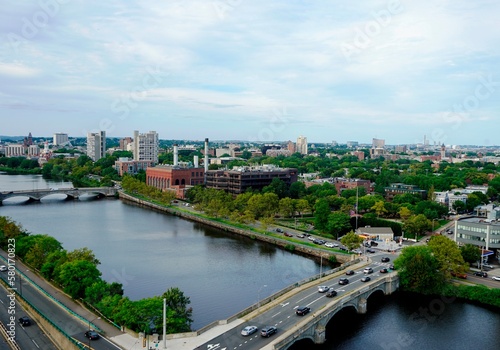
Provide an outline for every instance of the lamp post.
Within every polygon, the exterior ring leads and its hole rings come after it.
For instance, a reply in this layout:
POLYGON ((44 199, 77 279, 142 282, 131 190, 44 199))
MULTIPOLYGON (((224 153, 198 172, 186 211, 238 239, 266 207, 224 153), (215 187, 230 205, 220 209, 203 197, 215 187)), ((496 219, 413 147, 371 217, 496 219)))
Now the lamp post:
POLYGON ((264 285, 260 287, 258 291, 258 308, 260 308, 260 293, 263 288, 267 287, 267 285, 264 285))
MULTIPOLYGON (((96 320, 101 319, 101 317, 97 317, 91 320, 89 320, 88 325, 88 330, 90 333, 91 329, 91 322, 92 322, 96 320)), ((91 338, 89 333, 88 339, 89 345, 89 349, 91 349, 91 338)))

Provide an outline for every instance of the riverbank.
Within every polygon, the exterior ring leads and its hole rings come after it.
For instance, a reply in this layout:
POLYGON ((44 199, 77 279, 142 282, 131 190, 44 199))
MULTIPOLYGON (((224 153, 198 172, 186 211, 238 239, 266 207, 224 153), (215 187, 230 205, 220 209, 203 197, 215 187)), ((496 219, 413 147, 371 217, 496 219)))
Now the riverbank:
POLYGON ((144 207, 167 213, 223 230, 229 232, 255 239, 278 246, 286 250, 316 258, 324 258, 328 259, 332 256, 335 256, 336 261, 341 264, 354 260, 355 256, 350 254, 336 253, 332 251, 310 247, 298 241, 288 240, 276 237, 263 233, 252 227, 245 225, 237 224, 238 226, 225 221, 208 218, 199 214, 189 207, 184 208, 179 206, 167 206, 154 203, 149 200, 138 198, 119 190, 119 199, 144 207))

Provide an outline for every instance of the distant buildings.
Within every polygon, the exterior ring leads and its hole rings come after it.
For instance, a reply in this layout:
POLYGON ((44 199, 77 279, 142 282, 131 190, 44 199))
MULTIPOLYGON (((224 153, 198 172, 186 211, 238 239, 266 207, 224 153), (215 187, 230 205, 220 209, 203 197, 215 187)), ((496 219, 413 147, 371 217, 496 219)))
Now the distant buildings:
POLYGON ((122 139, 120 139, 119 144, 119 149, 124 151, 128 151, 130 150, 129 145, 132 145, 133 143, 133 139, 130 137, 126 137, 122 139))
POLYGON ((387 201, 392 201, 396 195, 406 194, 410 194, 417 195, 424 199, 428 198, 427 197, 427 191, 421 189, 414 185, 408 185, 401 183, 393 183, 389 186, 384 188, 385 192, 385 197, 387 201))
POLYGON ((308 149, 307 138, 303 136, 299 136, 297 139, 296 148, 296 152, 299 152, 300 154, 307 155, 308 153, 308 149))
POLYGON ((146 170, 146 184, 154 187, 163 191, 174 191, 176 194, 176 198, 184 199, 186 190, 193 186, 204 183, 204 168, 200 167, 195 168, 193 167, 183 167, 179 165, 158 165, 154 167, 148 167, 146 170))
POLYGON ((143 169, 145 172, 148 167, 152 167, 156 164, 152 161, 135 161, 131 159, 126 157, 122 157, 115 161, 114 167, 118 174, 122 177, 125 173, 132 174, 136 174, 143 169))
POLYGON ((87 155, 94 161, 98 160, 105 156, 106 152, 106 131, 101 131, 97 133, 87 133, 87 155))
POLYGON ((135 161, 152 161, 156 164, 158 161, 159 143, 159 139, 158 135, 155 131, 151 131, 147 133, 140 134, 138 130, 134 131, 133 144, 133 157, 135 161))
POLYGON ((495 211, 494 216, 498 219, 485 219, 477 217, 472 217, 461 219, 455 221, 454 240, 460 244, 472 244, 476 246, 481 247, 487 250, 496 250, 498 255, 500 255, 500 224, 498 221, 500 211, 492 209, 495 211))
POLYGON ((58 146, 63 145, 69 142, 68 134, 64 133, 54 133, 53 136, 53 144, 54 146, 58 146))

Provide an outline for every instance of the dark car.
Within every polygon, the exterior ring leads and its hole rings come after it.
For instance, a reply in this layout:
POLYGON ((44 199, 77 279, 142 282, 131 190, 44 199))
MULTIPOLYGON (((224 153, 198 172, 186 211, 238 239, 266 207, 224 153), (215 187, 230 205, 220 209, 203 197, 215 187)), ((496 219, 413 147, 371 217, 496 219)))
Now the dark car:
POLYGON ((276 333, 277 332, 277 328, 274 326, 270 326, 263 328, 261 331, 261 336, 264 337, 268 337, 276 333))
POLYGON ((361 282, 367 282, 371 280, 372 279, 368 276, 363 276, 365 277, 361 278, 361 282))
POLYGON ((303 307, 298 307, 296 311, 296 314, 300 316, 301 316, 305 315, 310 312, 311 309, 310 308, 306 306, 301 306, 303 307))
POLYGON ((18 319, 19 323, 20 324, 24 327, 26 326, 30 326, 31 324, 31 320, 26 316, 24 316, 18 319))
POLYGON ((346 273, 346 275, 354 275, 354 271, 352 270, 347 270, 346 273))
POLYGON ((333 289, 332 289, 326 293, 326 297, 335 297, 337 295, 337 291, 336 291, 333 289))
POLYGON ((375 250, 370 248, 365 250, 369 253, 375 253, 375 250))
POLYGON ((340 278, 339 280, 339 284, 342 285, 347 285, 349 282, 350 281, 346 278, 340 278))
POLYGON ((281 233, 283 232, 283 230, 279 228, 276 228, 275 231, 281 233))
POLYGON ((96 332, 92 330, 90 330, 85 332, 85 337, 91 339, 91 340, 95 340, 99 339, 99 334, 96 332))
POLYGON ((477 276, 487 278, 488 276, 488 274, 486 272, 482 271, 477 271, 479 272, 475 272, 474 275, 477 276))
POLYGON ((388 273, 388 269, 386 268, 382 268, 380 271, 380 273, 388 273))
POLYGON ((395 268, 394 264, 390 264, 389 267, 389 269, 394 270, 395 270, 395 268))
POLYGON ((382 257, 381 262, 389 262, 390 260, 390 258, 388 257, 382 257))

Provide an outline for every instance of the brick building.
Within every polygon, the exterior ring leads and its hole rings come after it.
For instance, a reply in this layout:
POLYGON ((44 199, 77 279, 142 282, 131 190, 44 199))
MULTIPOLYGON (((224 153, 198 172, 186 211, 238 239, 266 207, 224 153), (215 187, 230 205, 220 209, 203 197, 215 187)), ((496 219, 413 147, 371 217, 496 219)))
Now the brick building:
POLYGON ((164 191, 170 190, 176 192, 176 197, 183 199, 185 194, 185 191, 192 186, 204 183, 204 174, 205 176, 204 168, 199 167, 193 168, 169 165, 163 165, 159 166, 146 168, 146 184, 164 191))

